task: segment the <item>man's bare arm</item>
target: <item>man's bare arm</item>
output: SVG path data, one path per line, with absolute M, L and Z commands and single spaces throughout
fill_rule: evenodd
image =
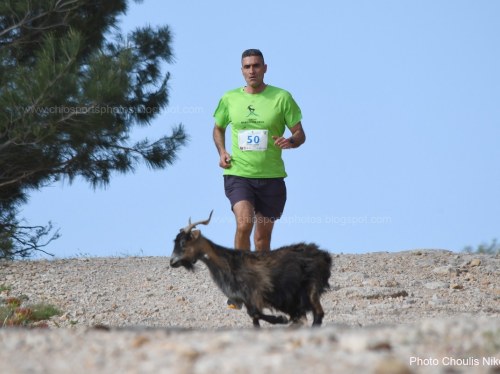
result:
M 231 163 L 231 155 L 227 151 L 225 147 L 225 128 L 221 128 L 215 124 L 213 132 L 213 136 L 214 142 L 220 157 L 219 166 L 225 169 L 231 167 L 230 161 Z
M 275 145 L 283 149 L 296 148 L 300 146 L 305 142 L 306 138 L 301 122 L 299 122 L 291 128 L 292 136 L 288 138 L 272 136 L 275 141 Z

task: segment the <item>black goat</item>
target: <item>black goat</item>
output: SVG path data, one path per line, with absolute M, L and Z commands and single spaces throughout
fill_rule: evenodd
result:
M 321 295 L 330 287 L 328 282 L 331 272 L 331 257 L 329 253 L 319 249 L 317 245 L 301 243 L 266 252 L 254 252 L 229 249 L 219 246 L 201 235 L 200 230 L 192 230 L 199 224 L 209 224 L 212 212 L 207 220 L 193 223 L 189 219 L 189 225 L 180 231 L 176 238 L 170 264 L 174 268 L 182 266 L 192 271 L 198 259 L 206 264 L 214 281 L 226 296 L 243 303 L 255 327 L 259 327 L 260 318 L 272 324 L 286 324 L 290 321 L 284 316 L 263 315 L 263 308 L 274 309 L 288 314 L 292 323 L 297 323 L 311 310 L 313 314 L 313 326 L 320 326 L 324 315 L 320 300 Z

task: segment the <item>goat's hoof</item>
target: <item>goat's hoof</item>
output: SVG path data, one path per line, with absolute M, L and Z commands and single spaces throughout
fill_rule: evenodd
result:
M 293 328 L 299 328 L 305 326 L 307 323 L 307 317 L 305 316 L 303 316 L 299 318 L 295 318 L 291 320 L 291 324 L 290 327 Z

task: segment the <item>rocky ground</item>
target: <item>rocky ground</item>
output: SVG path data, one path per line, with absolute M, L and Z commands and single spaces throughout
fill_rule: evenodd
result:
M 0 328 L 0 373 L 65 373 L 69 372 L 136 373 L 305 373 L 500 373 L 500 256 L 459 254 L 445 251 L 418 250 L 398 253 L 374 253 L 357 255 L 333 254 L 331 289 L 321 300 L 326 313 L 323 327 L 317 329 L 276 327 L 263 323 L 259 331 L 254 330 L 246 312 L 226 309 L 224 295 L 216 288 L 203 264 L 198 264 L 195 272 L 171 268 L 166 257 L 86 258 L 45 261 L 0 262 L 0 286 L 6 289 L 0 294 L 0 306 L 7 297 L 23 295 L 26 303 L 46 302 L 56 306 L 64 313 L 49 320 L 49 328 L 31 329 Z

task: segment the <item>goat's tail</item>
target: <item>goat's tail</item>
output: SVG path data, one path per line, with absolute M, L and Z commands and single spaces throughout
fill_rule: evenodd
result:
M 310 243 L 304 247 L 305 252 L 310 260 L 310 266 L 308 270 L 309 276 L 315 279 L 315 284 L 318 291 L 320 295 L 330 289 L 329 279 L 331 275 L 332 259 L 331 254 L 325 250 L 321 250 L 316 244 Z
M 318 269 L 319 282 L 320 284 L 319 290 L 320 294 L 324 292 L 330 288 L 329 279 L 331 275 L 332 257 L 328 252 L 319 250 L 319 253 L 323 260 L 318 262 L 321 264 Z

